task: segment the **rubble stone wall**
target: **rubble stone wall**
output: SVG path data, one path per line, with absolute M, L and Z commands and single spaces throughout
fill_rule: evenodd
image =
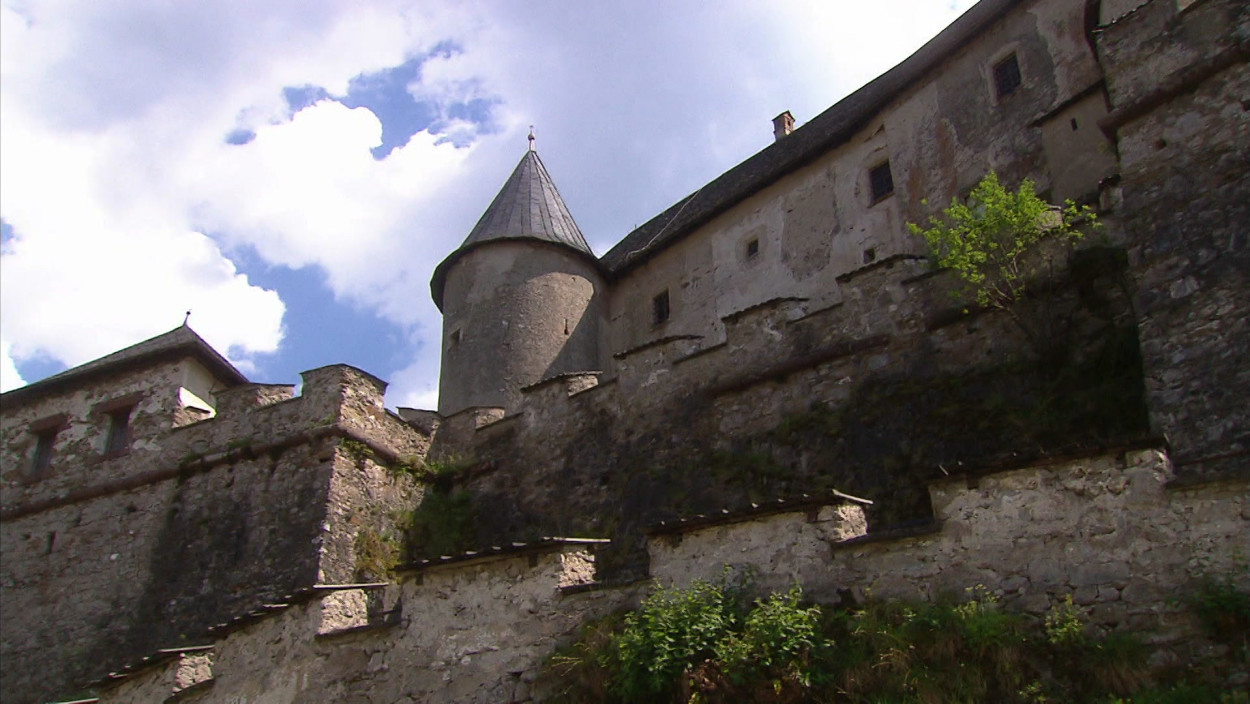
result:
M 1159 450 L 1139 450 L 944 481 L 931 486 L 936 522 L 931 529 L 909 537 L 865 536 L 859 503 L 833 498 L 827 505 L 665 531 L 649 540 L 652 578 L 668 586 L 721 577 L 724 568 L 753 569 L 760 591 L 783 590 L 801 583 L 807 597 L 827 603 L 868 597 L 928 600 L 981 585 L 1000 596 L 1008 607 L 1039 614 L 1068 595 L 1097 625 L 1150 631 L 1152 645 L 1176 653 L 1192 642 L 1196 626 L 1176 599 L 1205 575 L 1250 577 L 1237 562 L 1250 552 L 1250 486 L 1245 479 L 1186 486 L 1173 484 L 1169 459 Z M 589 555 L 580 548 L 567 546 L 538 555 L 508 557 L 429 568 L 384 588 L 371 627 L 362 593 L 341 592 L 289 607 L 231 631 L 214 642 L 211 685 L 183 695 L 191 702 L 423 702 L 488 703 L 541 701 L 559 681 L 538 676 L 547 657 L 575 637 L 581 624 L 636 604 L 646 585 L 567 590 L 585 579 Z M 101 702 L 159 703 L 190 681 L 202 682 L 202 662 L 181 658 L 142 670 L 102 693 Z
M 1124 229 L 1130 238 L 1130 266 L 1137 284 L 1134 305 L 1138 318 L 1152 423 L 1172 443 L 1180 471 L 1219 473 L 1250 453 L 1250 404 L 1245 404 L 1250 382 L 1245 346 L 1250 336 L 1250 148 L 1250 8 L 1244 3 L 1215 0 L 1191 3 L 1151 0 L 1104 29 L 1097 38 L 1113 108 L 1106 127 L 1117 134 L 1122 176 Z
M 419 496 L 414 478 L 386 470 L 389 459 L 422 457 L 429 441 L 383 407 L 381 382 L 350 367 L 329 367 L 306 373 L 303 395 L 292 398 L 290 387 L 245 386 L 219 393 L 215 418 L 174 428 L 178 382 L 185 361 L 98 384 L 5 416 L 6 433 L 22 433 L 32 414 L 60 413 L 79 418 L 97 395 L 140 394 L 132 425 L 133 441 L 128 453 L 99 460 L 91 449 L 95 440 L 72 423 L 57 444 L 59 455 L 46 476 L 14 479 L 15 490 L 5 489 L 5 514 L 0 530 L 4 558 L 0 567 L 0 611 L 3 615 L 3 690 L 6 701 L 35 702 L 57 695 L 155 649 L 196 644 L 209 627 L 264 602 L 320 582 L 349 582 L 356 573 L 355 539 L 361 530 L 387 531 L 396 523 L 394 514 L 411 506 Z M 354 457 L 342 447 L 348 438 L 371 451 L 366 458 Z

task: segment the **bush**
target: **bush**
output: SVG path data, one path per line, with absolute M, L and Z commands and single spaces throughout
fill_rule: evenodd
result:
M 1065 246 L 1084 237 L 1083 229 L 1091 231 L 1099 227 L 1095 214 L 1088 206 L 1077 206 L 1069 200 L 1063 209 L 1051 206 L 1036 195 L 1034 183 L 1026 179 L 1015 192 L 1006 190 L 992 171 L 972 191 L 966 204 L 954 199 L 940 217 L 930 217 L 927 228 L 911 222 L 908 230 L 926 241 L 937 266 L 951 269 L 964 284 L 962 293 L 981 307 L 1005 311 L 1040 350 L 1051 344 L 1046 306 L 1030 313 L 1022 313 L 1016 306 L 1040 274 L 1053 274 L 1053 258 L 1037 255 L 1039 244 L 1048 239 Z
M 1119 632 L 1102 637 L 1088 627 L 1084 613 L 1069 597 L 1059 601 L 1043 619 L 1005 611 L 993 594 L 978 586 L 964 600 L 933 603 L 872 601 L 850 610 L 803 604 L 800 587 L 749 602 L 749 585 L 726 576 L 716 582 L 696 581 L 688 589 L 658 588 L 635 612 L 591 624 L 580 639 L 547 662 L 548 678 L 560 682 L 556 702 L 649 702 L 797 704 L 803 702 L 982 702 L 1128 704 L 1187 702 L 1250 704 L 1244 693 L 1219 694 L 1228 663 L 1213 663 L 1156 686 L 1147 667 L 1147 648 L 1135 634 Z M 1242 602 L 1219 591 L 1209 601 L 1236 605 Z
M 626 616 L 623 630 L 617 640 L 619 669 L 612 690 L 626 701 L 641 701 L 672 697 L 682 673 L 690 666 L 714 655 L 718 644 L 742 627 L 742 586 L 731 586 L 727 578 L 714 582 L 696 580 L 688 589 L 659 588 L 641 604 L 639 610 Z

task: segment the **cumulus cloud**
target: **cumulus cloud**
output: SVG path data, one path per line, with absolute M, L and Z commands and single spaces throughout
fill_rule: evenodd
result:
M 0 258 L 5 380 L 17 376 L 12 361 L 49 357 L 72 365 L 173 327 L 191 307 L 193 328 L 248 369 L 275 361 L 299 339 L 283 339 L 284 292 L 259 287 L 235 265 L 246 250 L 270 266 L 319 267 L 335 297 L 390 321 L 400 332 L 391 340 L 349 340 L 342 344 L 396 346 L 397 368 L 369 370 L 392 379 L 391 403 L 432 405 L 436 392 L 439 318 L 427 291 L 432 267 L 465 236 L 525 149 L 525 130 L 536 124 L 541 153 L 578 221 L 599 253 L 640 223 L 771 141 L 770 117 L 789 107 L 802 123 L 853 88 L 896 63 L 972 1 L 887 0 L 872 4 L 799 3 L 776 7 L 740 0 L 714 4 L 688 2 L 569 5 L 556 1 L 438 3 L 381 0 L 364 5 L 334 0 L 196 3 L 3 0 L 0 43 L 1 217 L 14 231 Z M 345 101 L 354 78 L 414 64 L 421 64 L 406 90 L 431 117 L 407 142 L 376 159 L 387 115 Z M 283 96 L 285 87 L 312 86 L 323 98 L 293 113 Z
M 0 393 L 22 386 L 26 383 L 16 368 L 9 351 L 9 344 L 0 340 Z

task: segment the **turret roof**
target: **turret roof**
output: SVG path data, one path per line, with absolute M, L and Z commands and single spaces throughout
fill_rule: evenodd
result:
M 431 281 L 431 291 L 435 302 L 441 310 L 443 289 L 446 273 L 452 264 L 468 250 L 489 242 L 503 240 L 527 240 L 545 242 L 570 248 L 594 261 L 594 254 L 569 211 L 536 151 L 531 146 L 461 246 L 437 266 Z
M 536 151 L 530 150 L 523 157 L 499 193 L 463 243 L 462 247 L 481 242 L 500 239 L 535 238 L 569 246 L 588 254 L 593 254 Z

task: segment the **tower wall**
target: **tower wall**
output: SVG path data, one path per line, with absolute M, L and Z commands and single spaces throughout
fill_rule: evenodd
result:
M 444 319 L 439 412 L 445 416 L 473 406 L 516 408 L 521 400 L 521 388 L 558 374 L 602 369 L 599 348 L 600 325 L 604 317 L 603 280 L 593 263 L 558 246 L 531 241 L 498 241 L 468 251 L 448 269 L 444 291 Z

